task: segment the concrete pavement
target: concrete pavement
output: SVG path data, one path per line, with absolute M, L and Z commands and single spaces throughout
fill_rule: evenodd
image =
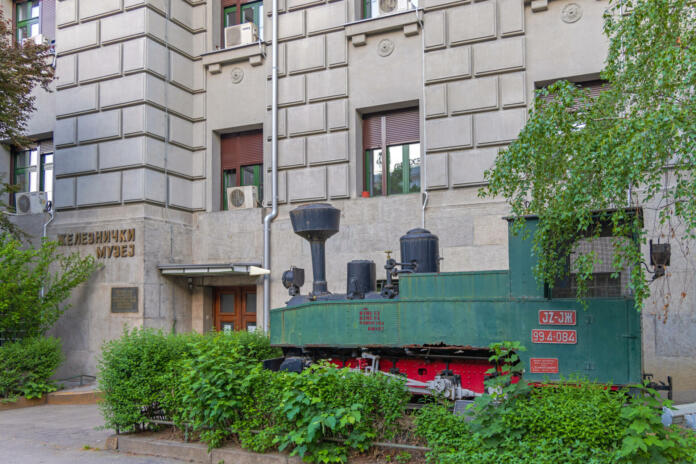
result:
M 96 405 L 48 405 L 5 411 L 0 411 L 0 463 L 5 464 L 162 464 L 181 464 L 182 461 L 172 459 L 136 456 L 105 450 L 105 439 L 114 432 L 110 430 L 94 430 L 104 423 Z

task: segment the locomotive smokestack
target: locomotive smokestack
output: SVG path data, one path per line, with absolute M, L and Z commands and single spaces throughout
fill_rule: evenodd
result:
M 328 204 L 311 204 L 301 206 L 291 211 L 290 216 L 294 232 L 309 241 L 311 249 L 313 273 L 314 278 L 312 296 L 317 296 L 328 294 L 325 269 L 325 241 L 339 231 L 340 211 Z

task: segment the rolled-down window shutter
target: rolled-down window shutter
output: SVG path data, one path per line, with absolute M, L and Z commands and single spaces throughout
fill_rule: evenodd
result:
M 598 80 L 594 81 L 591 81 L 580 83 L 575 84 L 581 88 L 589 91 L 591 97 L 594 98 L 598 97 L 602 92 L 609 89 L 609 83 L 605 81 Z M 548 94 L 550 95 L 543 96 L 542 99 L 548 102 L 553 100 L 556 94 Z M 580 109 L 580 103 L 576 102 L 572 109 L 575 110 Z
M 372 116 L 366 116 L 363 120 L 363 147 L 365 150 L 379 148 L 381 147 L 381 137 L 382 115 L 374 115 Z
M 262 131 L 256 131 L 222 136 L 221 141 L 221 165 L 223 170 L 228 169 L 234 169 L 240 166 L 260 164 L 263 164 L 263 140 Z
M 386 146 L 419 142 L 420 124 L 418 109 L 409 109 L 367 116 L 363 118 L 363 149 L 381 148 L 382 144 L 382 128 L 385 127 L 385 140 Z M 382 124 L 384 119 L 384 127 Z
M 419 142 L 419 130 L 420 126 L 419 119 L 419 114 L 417 109 L 389 113 L 385 115 L 386 121 L 386 142 L 387 146 L 393 145 Z
M 54 152 L 54 150 L 53 139 L 47 139 L 39 142 L 39 149 L 41 154 L 50 153 Z

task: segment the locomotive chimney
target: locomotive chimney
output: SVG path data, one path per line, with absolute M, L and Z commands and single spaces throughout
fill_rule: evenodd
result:
M 328 294 L 325 267 L 325 241 L 339 231 L 340 211 L 328 204 L 311 204 L 301 206 L 291 211 L 290 216 L 294 232 L 310 242 L 314 283 L 311 296 L 318 296 Z

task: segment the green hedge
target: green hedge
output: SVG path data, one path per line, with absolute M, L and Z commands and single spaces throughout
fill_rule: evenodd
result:
M 203 336 L 199 335 L 167 335 L 147 329 L 125 329 L 121 338 L 104 343 L 98 365 L 98 384 L 105 397 L 100 404 L 106 427 L 124 432 L 140 429 L 142 424 L 147 424 L 151 418 L 151 413 L 160 408 L 177 383 L 180 371 L 174 367 L 177 362 L 191 355 L 190 342 Z
M 45 393 L 56 391 L 56 386 L 50 379 L 63 360 L 61 349 L 61 343 L 59 339 L 50 337 L 35 337 L 5 344 L 0 347 L 0 399 L 7 401 L 15 401 L 20 395 L 30 399 L 39 398 Z
M 381 375 L 369 375 L 320 363 L 298 374 L 263 370 L 261 360 L 280 355 L 263 335 L 240 332 L 203 335 L 166 335 L 146 330 L 134 330 L 105 345 L 100 365 L 100 385 L 106 394 L 102 408 L 107 426 L 125 431 L 136 429 L 149 421 L 148 409 L 159 408 L 179 426 L 188 428 L 212 449 L 233 439 L 252 451 L 287 450 L 311 462 L 345 462 L 350 452 L 367 450 L 375 441 L 390 441 L 398 431 L 411 433 L 398 427 L 410 421 L 404 409 L 410 397 L 403 381 Z M 693 432 L 663 427 L 660 421 L 662 404 L 654 392 L 645 389 L 634 399 L 625 392 L 612 392 L 605 386 L 575 379 L 563 385 L 533 389 L 524 382 L 510 383 L 510 376 L 522 373 L 516 353 L 524 348 L 517 344 L 493 344 L 491 348 L 498 375 L 485 382 L 495 393 L 478 397 L 470 422 L 451 413 L 445 405 L 429 404 L 416 415 L 416 432 L 428 443 L 430 462 L 444 464 L 571 464 L 696 463 L 696 439 Z
M 101 406 L 107 427 L 123 431 L 137 430 L 149 422 L 151 410 L 159 408 L 179 425 L 198 434 L 209 447 L 218 447 L 228 440 L 237 439 L 244 448 L 260 452 L 272 449 L 285 449 L 302 456 L 308 461 L 345 462 L 349 449 L 366 450 L 376 438 L 388 438 L 392 435 L 410 397 L 402 382 L 383 376 L 366 376 L 359 373 L 326 365 L 317 365 L 298 374 L 263 370 L 261 360 L 281 355 L 279 350 L 271 347 L 268 338 L 262 335 L 239 332 L 202 335 L 167 335 L 147 330 L 124 331 L 122 338 L 105 343 L 99 365 L 99 384 L 105 395 Z M 340 444 L 325 438 L 342 438 L 346 443 Z

